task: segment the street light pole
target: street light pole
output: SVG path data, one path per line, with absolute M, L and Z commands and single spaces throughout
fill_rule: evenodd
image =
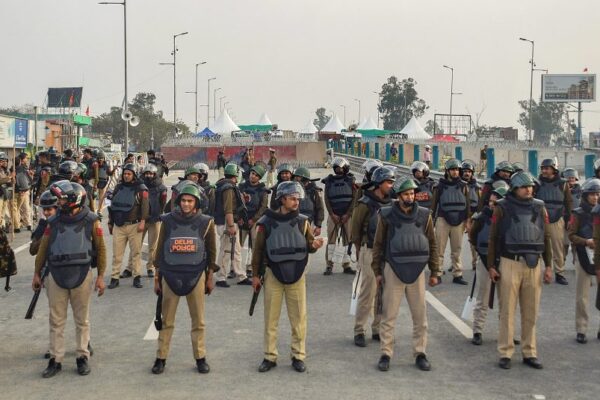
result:
M 215 88 L 213 92 L 213 104 L 214 102 L 213 109 L 213 120 L 216 121 L 216 95 L 217 91 L 221 90 L 223 88 Z
M 199 128 L 198 121 L 198 66 L 201 65 L 206 64 L 206 62 L 202 62 L 200 63 L 196 63 L 195 66 L 195 91 L 186 91 L 186 93 L 191 93 L 195 94 L 195 133 L 197 133 Z
M 361 103 L 360 99 L 355 99 L 357 98 L 353 99 L 358 102 L 358 120 L 357 125 L 361 123 L 360 118 L 361 120 Z
M 529 111 L 529 121 L 528 132 L 529 144 L 531 145 L 533 140 L 532 133 L 532 96 L 533 74 L 535 66 L 534 59 L 534 50 L 535 44 L 533 40 L 526 39 L 521 37 L 519 40 L 523 41 L 530 42 L 532 47 L 530 65 L 531 63 L 530 74 L 530 88 Z
M 173 36 L 173 71 L 174 73 L 173 78 L 174 100 L 173 98 L 174 104 L 174 116 L 173 120 L 174 124 L 175 134 L 176 136 L 178 131 L 176 123 L 177 116 L 176 101 L 176 54 L 177 50 L 176 45 L 176 39 L 178 36 L 187 35 L 188 33 L 189 32 L 184 32 L 174 35 Z
M 216 77 L 212 77 L 214 78 L 209 78 L 208 80 L 207 103 L 207 127 L 211 128 L 210 127 L 210 85 L 211 81 L 216 79 Z
M 443 67 L 450 70 L 451 72 L 451 81 L 450 100 L 449 123 L 449 134 L 452 134 L 452 116 L 453 96 L 453 71 L 453 67 L 450 67 L 446 65 L 443 65 Z
M 346 107 L 345 105 L 341 105 L 339 106 L 343 108 L 343 121 L 345 128 L 346 126 Z
M 123 5 L 124 27 L 124 102 L 123 111 L 124 113 L 128 111 L 128 97 L 127 62 L 127 27 L 126 0 L 121 1 L 123 2 L 100 2 L 97 4 L 108 5 Z M 129 142 L 129 122 L 127 119 L 125 122 L 125 148 L 124 150 L 126 154 L 129 150 L 128 146 Z

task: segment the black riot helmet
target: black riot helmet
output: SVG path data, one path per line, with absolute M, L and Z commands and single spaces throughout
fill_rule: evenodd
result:
M 76 173 L 78 166 L 76 162 L 72 161 L 68 160 L 70 161 L 65 161 L 60 164 L 58 170 L 58 175 L 63 178 L 68 180 L 72 180 Z
M 382 183 L 387 180 L 388 181 L 395 182 L 396 178 L 396 168 L 387 166 L 383 166 L 375 169 L 372 174 L 371 181 L 376 187 Z

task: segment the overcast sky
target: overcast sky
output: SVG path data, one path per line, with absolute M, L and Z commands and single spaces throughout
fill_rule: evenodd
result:
M 518 127 L 518 100 L 529 98 L 529 72 L 530 44 L 517 40 L 521 36 L 535 41 L 535 61 L 538 68 L 549 69 L 551 73 L 581 73 L 586 66 L 591 74 L 599 72 L 600 0 L 525 0 L 431 0 L 414 1 L 392 0 L 128 0 L 129 99 L 140 91 L 154 92 L 158 106 L 169 120 L 173 115 L 173 68 L 157 64 L 171 61 L 173 35 L 188 30 L 189 35 L 178 38 L 177 78 L 178 118 L 194 127 L 194 95 L 183 93 L 194 89 L 194 63 L 208 61 L 199 68 L 199 105 L 207 102 L 207 78 L 216 76 L 211 88 L 219 87 L 238 123 L 256 123 L 263 111 L 283 129 L 298 129 L 306 125 L 320 105 L 344 118 L 341 103 L 347 106 L 347 123 L 358 117 L 357 97 L 362 103 L 361 115 L 377 117 L 375 93 L 390 75 L 416 78 L 418 92 L 431 108 L 421 120 L 422 125 L 436 113 L 449 112 L 450 72 L 442 67 L 443 63 L 455 67 L 454 91 L 464 93 L 454 97 L 453 113 L 479 113 L 485 107 L 481 122 L 492 125 Z M 103 6 L 92 0 L 0 0 L 2 51 L 0 66 L 0 107 L 28 103 L 43 104 L 48 87 L 83 86 L 83 111 L 88 104 L 93 115 L 108 111 L 111 105 L 120 105 L 123 97 L 123 15 L 121 6 Z M 584 104 L 583 131 L 600 130 L 600 103 Z M 534 99 L 540 96 L 540 77 L 534 73 Z M 199 108 L 199 125 L 206 126 L 206 108 Z

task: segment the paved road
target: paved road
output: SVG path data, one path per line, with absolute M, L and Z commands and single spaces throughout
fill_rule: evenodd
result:
M 41 371 L 47 366 L 43 356 L 48 344 L 48 309 L 45 295 L 41 296 L 34 319 L 29 321 L 23 319 L 31 294 L 30 284 L 33 268 L 33 259 L 25 248 L 17 254 L 19 273 L 12 281 L 13 291 L 0 293 L 0 385 L 3 399 L 40 398 L 50 399 L 115 398 L 127 399 L 169 397 L 174 399 L 194 397 L 201 398 L 278 399 L 285 397 L 320 399 L 362 399 L 366 398 L 389 399 L 434 398 L 457 399 L 531 399 L 537 394 L 549 399 L 593 399 L 600 393 L 600 342 L 594 338 L 599 316 L 594 313 L 588 345 L 578 345 L 574 339 L 574 284 L 564 287 L 555 284 L 544 286 L 538 328 L 539 355 L 545 366 L 544 370 L 538 371 L 522 366 L 517 352 L 512 370 L 502 371 L 496 365 L 497 313 L 491 312 L 481 348 L 474 346 L 448 318 L 460 314 L 469 288 L 451 284 L 447 275 L 442 285 L 430 290 L 431 299 L 438 300 L 448 311 L 443 314 L 430 304 L 428 308 L 429 328 L 428 354 L 433 367 L 432 372 L 420 372 L 414 366 L 411 351 L 411 322 L 407 306 L 403 304 L 397 326 L 396 352 L 389 372 L 383 374 L 375 368 L 380 353 L 377 344 L 369 341 L 367 349 L 353 346 L 353 317 L 348 315 L 352 277 L 341 274 L 338 267 L 330 278 L 322 275 L 325 266 L 323 249 L 312 256 L 307 277 L 308 305 L 307 374 L 299 374 L 291 369 L 288 359 L 290 331 L 285 312 L 281 320 L 278 367 L 267 374 L 258 374 L 257 367 L 262 359 L 262 306 L 258 306 L 254 317 L 247 316 L 252 289 L 233 285 L 228 289 L 219 288 L 208 298 L 206 310 L 208 359 L 212 372 L 206 376 L 196 373 L 189 338 L 190 323 L 185 302 L 180 303 L 172 346 L 165 373 L 159 377 L 150 373 L 155 356 L 156 340 L 143 340 L 153 318 L 155 300 L 150 279 L 145 278 L 143 290 L 132 288 L 130 279 L 124 280 L 117 290 L 108 290 L 102 298 L 94 297 L 91 311 L 92 341 L 96 352 L 91 361 L 92 373 L 86 377 L 79 377 L 75 371 L 74 326 L 70 316 L 66 331 L 67 354 L 61 374 L 49 380 L 41 379 Z M 28 242 L 28 233 L 19 233 L 14 243 L 15 250 Z M 470 267 L 470 252 L 464 247 L 463 258 L 465 266 Z M 574 273 L 570 264 L 567 279 L 574 283 Z M 460 322 L 456 325 L 468 334 L 469 327 Z M 327 170 L 312 170 L 316 176 L 324 176 Z M 106 236 L 111 255 L 112 237 Z M 464 274 L 469 281 L 473 278 L 471 270 Z M 168 177 L 167 183 L 172 184 L 176 178 Z

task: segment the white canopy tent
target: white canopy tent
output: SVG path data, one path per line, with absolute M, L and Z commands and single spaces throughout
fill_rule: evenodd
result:
M 313 134 L 317 133 L 318 130 L 317 129 L 314 125 L 312 120 L 309 120 L 305 126 L 298 132 L 300 133 L 307 134 Z
M 210 128 L 213 132 L 221 134 L 229 134 L 234 131 L 238 131 L 241 129 L 233 121 L 225 109 L 219 116 L 215 122 L 213 127 Z
M 273 125 L 273 124 L 270 119 L 266 113 L 263 113 L 257 123 L 257 125 Z
M 425 140 L 431 139 L 431 137 L 423 128 L 414 116 L 413 116 L 406 125 L 400 132 L 402 134 L 407 134 L 408 139 L 412 139 Z
M 379 128 L 371 116 L 367 117 L 369 118 L 366 118 L 358 125 L 357 130 L 375 130 Z
M 336 115 L 335 114 L 321 130 L 323 132 L 332 132 L 339 133 L 345 128 L 344 126 Z

